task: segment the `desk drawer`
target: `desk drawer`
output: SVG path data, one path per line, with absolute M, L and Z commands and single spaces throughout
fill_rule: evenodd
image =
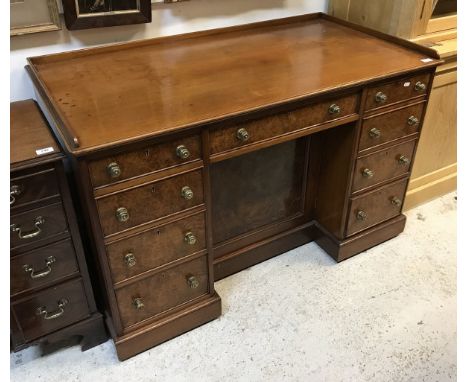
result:
M 363 230 L 371 227 L 377 224 L 392 218 L 400 214 L 405 194 L 407 179 L 393 183 L 366 194 L 358 197 L 351 200 L 347 228 L 347 236 L 350 236 Z
M 79 272 L 74 249 L 71 239 L 66 239 L 11 258 L 10 263 L 10 293 L 13 295 L 28 290 L 44 286 L 62 278 Z
M 149 318 L 208 293 L 208 267 L 206 255 L 191 261 L 169 269 L 120 289 L 116 290 L 116 296 L 123 326 L 127 327 Z
M 54 196 L 59 195 L 59 188 L 55 171 L 53 168 L 39 173 L 26 175 L 22 176 L 17 176 L 13 173 L 10 182 L 10 206 L 12 208 L 27 204 L 31 202 L 37 201 Z
M 21 214 L 12 215 L 10 221 L 10 248 L 32 243 L 66 231 L 68 228 L 66 217 L 61 202 L 53 205 L 49 205 L 44 207 L 28 211 Z
M 83 319 L 89 315 L 89 310 L 83 286 L 81 279 L 76 279 L 56 286 L 43 291 L 28 299 L 13 305 L 12 308 L 24 335 L 25 341 L 30 341 L 67 326 Z
M 426 95 L 428 91 L 428 87 L 430 79 L 430 73 L 423 73 L 398 80 L 380 84 L 369 88 L 365 103 L 365 110 L 373 109 L 388 106 L 395 103 L 417 97 Z
M 153 145 L 139 149 L 117 154 L 101 159 L 93 161 L 89 163 L 89 169 L 91 181 L 94 187 L 98 187 L 111 184 L 131 178 L 143 175 L 191 161 L 198 160 L 201 158 L 201 147 L 200 138 L 197 134 Z
M 358 98 L 357 94 L 354 94 L 320 103 L 314 104 L 287 112 L 281 113 L 258 119 L 222 128 L 213 128 L 210 132 L 210 153 L 214 154 L 235 149 L 242 146 L 271 139 L 276 137 L 312 126 L 321 124 L 356 113 Z M 339 110 L 333 111 L 332 105 L 338 106 Z
M 169 178 L 126 190 L 97 199 L 97 206 L 103 232 L 107 236 L 136 226 L 142 224 L 150 222 L 162 217 L 202 204 L 204 200 L 203 192 L 202 175 L 201 170 L 196 170 Z
M 205 223 L 204 212 L 183 219 L 163 226 L 149 230 L 135 236 L 117 241 L 107 246 L 107 252 L 113 280 L 116 283 L 168 263 L 205 249 Z
M 363 156 L 357 160 L 353 180 L 353 192 L 361 190 L 402 175 L 409 173 L 416 143 L 416 139 L 401 144 L 393 146 L 387 149 L 381 150 L 369 155 Z
M 420 128 L 420 123 L 425 102 L 414 105 L 366 119 L 365 119 L 363 123 L 359 146 L 359 150 L 363 150 L 418 132 Z

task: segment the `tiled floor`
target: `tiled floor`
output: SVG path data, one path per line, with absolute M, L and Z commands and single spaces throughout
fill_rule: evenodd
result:
M 111 340 L 82 354 L 76 346 L 39 358 L 37 349 L 31 348 L 11 356 L 11 381 L 25 382 L 36 381 L 171 381 L 237 381 L 371 381 L 375 382 L 386 381 L 456 381 L 456 205 L 455 194 L 450 194 L 409 212 L 406 231 L 398 237 L 338 265 L 313 243 L 284 254 L 218 282 L 216 288 L 223 301 L 223 314 L 219 319 L 121 363 L 117 359 Z

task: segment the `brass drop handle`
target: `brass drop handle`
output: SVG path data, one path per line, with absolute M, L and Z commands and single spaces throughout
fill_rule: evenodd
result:
M 50 320 L 58 318 L 64 314 L 65 312 L 64 307 L 69 303 L 67 299 L 63 298 L 64 299 L 61 299 L 57 302 L 58 308 L 56 311 L 52 312 L 49 313 L 46 308 L 47 307 L 40 307 L 36 309 L 36 315 L 43 315 L 43 319 L 48 320 Z
M 413 115 L 409 117 L 407 122 L 409 126 L 414 126 L 419 124 L 419 119 Z
M 35 228 L 33 230 L 24 232 L 22 228 L 16 224 L 11 224 L 10 227 L 11 232 L 17 232 L 20 239 L 29 239 L 39 236 L 42 231 L 40 227 L 41 225 L 45 223 L 45 219 L 41 216 L 39 216 L 35 218 L 34 224 Z
M 18 197 L 22 192 L 21 188 L 17 185 L 11 185 L 10 188 L 10 206 L 14 204 L 16 201 L 16 197 Z
M 415 83 L 414 89 L 417 91 L 422 91 L 426 90 L 426 86 L 423 82 L 419 81 Z
M 386 102 L 388 98 L 387 95 L 380 91 L 376 93 L 375 97 L 375 101 L 378 103 L 384 103 Z
M 197 240 L 195 235 L 190 231 L 185 234 L 184 239 L 185 243 L 192 245 L 196 244 Z
M 120 177 L 121 173 L 121 170 L 119 166 L 116 162 L 113 162 L 107 165 L 107 171 L 110 177 L 114 179 Z
M 51 273 L 52 269 L 51 265 L 55 262 L 56 262 L 56 258 L 54 256 L 50 256 L 45 259 L 45 268 L 39 271 L 35 271 L 33 267 L 27 264 L 23 265 L 23 268 L 26 273 L 30 273 L 31 280 L 32 279 L 36 279 L 44 277 Z
M 129 220 L 129 214 L 128 210 L 124 207 L 118 207 L 116 211 L 116 217 L 119 222 L 125 222 Z
M 250 137 L 248 131 L 244 128 L 239 128 L 236 133 L 236 135 L 237 139 L 243 142 L 244 142 L 248 141 Z
M 199 286 L 199 282 L 197 278 L 193 275 L 187 275 L 186 279 L 187 281 L 188 286 L 192 289 L 195 289 Z
M 400 155 L 398 158 L 398 163 L 401 165 L 409 165 L 410 163 L 410 159 L 403 155 Z
M 357 220 L 362 221 L 366 220 L 367 218 L 367 214 L 366 212 L 362 210 L 358 210 L 358 213 L 357 211 L 356 216 Z
M 180 145 L 176 147 L 176 155 L 181 159 L 186 159 L 190 157 L 190 152 L 185 145 Z
M 137 297 L 133 299 L 133 304 L 136 309 L 139 310 L 143 309 L 144 307 L 143 299 L 141 297 Z
M 328 110 L 329 114 L 338 114 L 342 111 L 341 110 L 340 106 L 336 104 L 332 104 L 332 106 L 331 104 Z
M 136 260 L 135 256 L 132 252 L 128 252 L 124 257 L 125 264 L 130 268 L 136 265 Z
M 402 205 L 402 201 L 397 197 L 396 196 L 391 199 L 391 203 L 396 206 L 399 207 Z
M 362 172 L 363 177 L 368 178 L 372 178 L 374 176 L 374 172 L 371 170 L 367 168 L 365 168 Z
M 377 128 L 372 128 L 369 132 L 369 136 L 372 138 L 379 138 L 381 135 L 381 131 Z
M 189 200 L 193 198 L 194 194 L 190 187 L 188 186 L 183 186 L 181 190 L 181 194 L 184 199 Z

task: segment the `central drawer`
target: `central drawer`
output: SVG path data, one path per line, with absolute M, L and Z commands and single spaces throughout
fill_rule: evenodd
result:
M 324 102 L 313 104 L 286 112 L 276 114 L 242 123 L 237 124 L 222 128 L 213 128 L 210 132 L 210 154 L 215 154 L 235 149 L 247 145 L 271 139 L 309 127 L 325 123 L 337 119 L 355 114 L 357 109 L 358 97 L 356 94 L 352 94 Z
M 161 226 L 151 229 L 140 234 L 111 243 L 106 247 L 113 280 L 116 283 L 160 266 L 185 257 L 189 255 L 205 249 L 205 223 L 204 212 Z
M 208 293 L 208 265 L 206 255 L 196 259 L 169 269 L 117 290 L 116 293 L 117 301 L 123 326 L 127 327 L 176 307 L 182 304 Z
M 204 200 L 202 178 L 202 170 L 196 170 L 151 183 L 146 184 L 130 189 L 125 190 L 112 194 L 97 199 L 97 206 L 103 232 L 106 236 L 146 223 L 150 222 L 195 206 L 203 204 Z

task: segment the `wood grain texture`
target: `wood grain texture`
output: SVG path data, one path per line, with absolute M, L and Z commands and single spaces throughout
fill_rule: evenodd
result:
M 81 147 L 75 148 L 70 142 L 68 149 L 78 154 L 104 147 L 115 146 L 117 142 L 132 141 L 171 132 L 185 127 L 219 119 L 332 90 L 342 86 L 356 85 L 397 73 L 430 67 L 437 62 L 425 64 L 420 61 L 426 54 L 378 38 L 315 15 L 309 15 L 285 20 L 208 33 L 195 38 L 183 35 L 176 38 L 150 40 L 142 44 L 128 44 L 113 48 L 99 48 L 78 52 L 39 57 L 30 59 L 31 73 L 47 93 L 56 114 L 65 125 L 58 128 L 74 131 Z

